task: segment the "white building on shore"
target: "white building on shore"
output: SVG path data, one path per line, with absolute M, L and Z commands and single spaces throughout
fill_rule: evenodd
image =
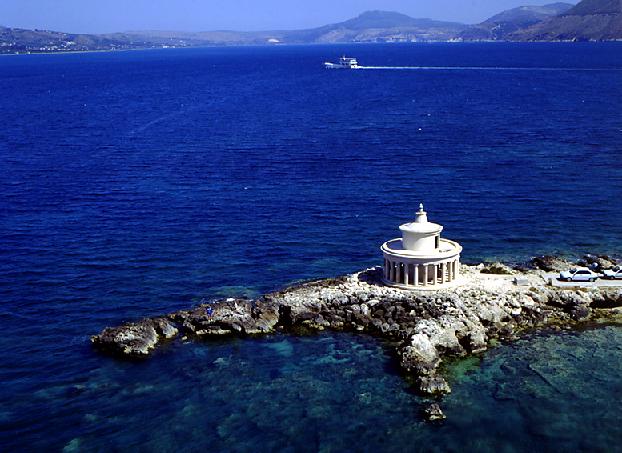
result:
M 443 226 L 429 222 L 422 203 L 414 222 L 401 225 L 402 238 L 398 238 L 384 243 L 381 248 L 384 256 L 384 269 L 383 282 L 388 285 L 406 289 L 441 289 L 455 285 L 459 277 L 460 269 L 460 254 L 463 248 L 456 242 L 440 238 Z

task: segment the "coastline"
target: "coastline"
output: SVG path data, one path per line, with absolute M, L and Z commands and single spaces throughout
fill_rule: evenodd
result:
M 67 51 L 60 51 L 52 52 L 54 51 L 40 52 L 22 52 L 4 53 L 0 53 L 0 56 L 22 56 L 45 55 L 63 55 L 82 54 L 105 53 L 117 53 L 137 51 L 156 50 L 168 50 L 174 48 L 150 48 L 120 49 L 102 49 Z M 175 49 L 181 49 L 180 47 Z
M 195 46 L 175 47 L 144 47 L 120 49 L 105 49 L 54 51 L 44 51 L 8 52 L 4 53 L 0 52 L 0 56 L 56 55 L 129 52 L 138 51 L 176 50 L 210 48 L 233 48 L 242 47 L 247 48 L 262 47 L 286 47 L 309 46 L 322 46 L 331 45 L 335 46 L 378 45 L 423 45 L 446 44 L 466 45 L 479 44 L 574 44 L 622 43 L 622 39 L 613 39 L 609 40 L 593 40 L 587 41 L 565 40 L 545 40 L 523 41 L 495 40 L 481 40 L 459 41 L 448 40 L 444 41 L 393 42 L 347 42 L 317 43 L 280 43 L 276 44 L 262 43 L 224 43 L 204 44 Z
M 526 333 L 541 329 L 556 331 L 577 328 L 593 323 L 620 322 L 622 317 L 622 285 L 614 287 L 553 287 L 547 280 L 547 272 L 566 266 L 566 261 L 549 259 L 535 262 L 533 269 L 512 269 L 498 263 L 492 265 L 462 266 L 463 281 L 459 287 L 434 291 L 415 291 L 384 286 L 381 281 L 381 270 L 374 268 L 343 277 L 304 283 L 254 299 L 226 299 L 165 315 L 105 329 L 90 339 L 97 349 L 113 355 L 132 358 L 149 356 L 160 344 L 178 339 L 237 336 L 242 338 L 279 332 L 310 332 L 330 330 L 372 334 L 395 345 L 394 350 L 404 375 L 412 379 L 417 392 L 434 400 L 452 391 L 444 375 L 444 363 L 449 359 L 481 354 L 501 341 L 514 341 Z M 425 409 L 425 417 L 432 421 L 445 417 L 436 401 Z

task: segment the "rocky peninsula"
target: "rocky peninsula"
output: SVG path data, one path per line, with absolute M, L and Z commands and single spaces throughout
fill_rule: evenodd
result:
M 198 338 L 232 336 L 245 337 L 279 332 L 335 330 L 368 333 L 389 341 L 393 345 L 403 371 L 414 380 L 417 392 L 431 397 L 448 393 L 452 390 L 442 374 L 443 359 L 481 353 L 500 340 L 511 340 L 530 330 L 547 327 L 555 329 L 577 326 L 594 319 L 616 319 L 622 312 L 622 286 L 552 286 L 547 273 L 566 269 L 572 264 L 556 257 L 537 257 L 526 266 L 512 267 L 499 263 L 462 266 L 460 284 L 452 288 L 433 291 L 400 289 L 382 285 L 382 268 L 374 268 L 343 277 L 303 283 L 255 299 L 226 299 L 203 304 L 190 309 L 105 329 L 90 340 L 100 350 L 120 356 L 146 357 L 162 343 L 177 338 Z M 597 271 L 615 264 L 611 258 L 587 255 L 583 261 Z M 435 403 L 426 409 L 425 414 L 431 420 L 444 418 L 439 406 Z

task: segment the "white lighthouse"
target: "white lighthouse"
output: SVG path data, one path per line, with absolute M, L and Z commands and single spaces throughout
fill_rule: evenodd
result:
M 387 285 L 410 289 L 441 289 L 455 284 L 459 276 L 461 246 L 456 242 L 441 238 L 440 235 L 443 230 L 443 226 L 428 221 L 427 215 L 422 203 L 414 221 L 400 226 L 403 237 L 386 242 L 381 248 L 384 256 L 384 281 Z

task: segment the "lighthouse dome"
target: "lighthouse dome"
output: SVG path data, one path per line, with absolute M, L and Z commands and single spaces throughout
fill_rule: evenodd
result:
M 428 221 L 427 214 L 424 209 L 423 204 L 420 204 L 420 209 L 416 214 L 416 218 L 413 222 L 404 224 L 400 226 L 403 244 L 404 249 L 416 252 L 431 252 L 438 248 L 439 244 L 440 234 L 443 230 L 443 226 Z

